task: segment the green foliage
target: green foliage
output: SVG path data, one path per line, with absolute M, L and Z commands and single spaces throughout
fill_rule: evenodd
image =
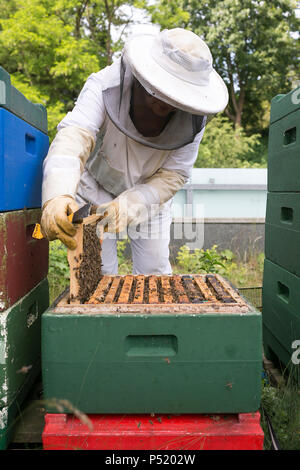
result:
M 50 142 L 52 141 L 52 140 L 55 136 L 56 132 L 56 128 L 58 124 L 64 117 L 66 113 L 65 110 L 64 104 L 60 101 L 52 101 L 52 102 L 48 104 L 47 108 L 48 126 L 48 131 Z
M 227 84 L 229 95 L 229 103 L 224 113 L 216 118 L 207 126 L 196 163 L 196 167 L 267 167 L 266 131 L 269 125 L 270 100 L 279 93 L 286 93 L 290 91 L 293 78 L 299 77 L 299 45 L 295 38 L 299 30 L 299 21 L 295 14 L 297 4 L 296 0 L 277 0 L 272 2 L 266 1 L 246 0 L 242 2 L 231 0 L 200 2 L 196 0 L 158 0 L 147 7 L 153 22 L 159 24 L 164 28 L 182 27 L 192 30 L 205 40 L 211 49 L 214 61 L 214 67 Z
M 177 27 L 186 27 L 188 23 L 190 17 L 190 13 L 185 9 L 183 0 L 163 0 L 156 3 L 144 4 L 150 14 L 153 22 L 160 25 L 161 29 L 169 29 Z
M 256 168 L 267 168 L 268 152 L 268 136 L 263 136 L 258 139 L 258 142 L 251 147 L 250 151 L 246 151 L 238 157 L 242 160 L 242 163 L 244 166 L 246 161 L 249 165 L 249 167 Z
M 264 446 L 266 450 L 271 449 L 271 441 L 264 412 L 267 412 L 272 424 L 274 431 L 279 442 L 280 448 L 282 450 L 300 450 L 300 396 L 298 388 L 290 378 L 285 385 L 276 388 L 265 382 L 263 382 L 261 406 L 262 408 L 262 426 L 265 436 Z
M 49 243 L 49 273 L 56 276 L 60 278 L 68 279 L 70 278 L 69 273 L 69 267 L 67 259 L 67 249 L 59 240 L 55 240 Z
M 186 0 L 187 8 L 190 13 L 190 25 L 191 29 L 203 35 L 210 46 L 214 59 L 215 67 L 228 85 L 230 100 L 227 114 L 237 125 L 245 124 L 248 118 L 261 119 L 262 105 L 264 100 L 270 101 L 275 94 L 290 92 L 291 85 L 289 78 L 297 70 L 299 75 L 298 45 L 291 33 L 299 30 L 299 22 L 294 15 L 298 3 L 294 0 L 276 0 L 271 2 L 267 1 L 245 0 L 241 3 L 235 0 L 224 0 L 220 3 L 213 0 L 204 3 L 203 10 L 198 2 Z M 255 109 L 247 107 L 255 100 Z M 196 9 L 198 14 L 193 15 Z
M 210 0 L 203 2 L 196 0 L 158 0 L 148 8 L 153 21 L 162 24 L 163 28 L 180 27 L 185 27 L 200 35 L 209 44 L 214 60 L 214 67 L 224 80 L 228 86 L 230 100 L 226 113 L 235 125 L 246 127 L 250 123 L 255 132 L 264 126 L 263 118 L 265 110 L 265 102 L 269 102 L 276 94 L 291 91 L 291 78 L 299 76 L 299 46 L 293 34 L 299 32 L 299 20 L 295 15 L 297 0 L 281 0 L 267 1 L 246 0 L 242 2 L 235 0 Z M 185 14 L 175 14 L 179 10 Z
M 117 252 L 118 262 L 119 274 L 123 275 L 128 274 L 132 272 L 132 263 L 125 255 L 125 251 L 129 243 L 129 239 L 125 238 L 127 239 L 119 240 L 117 242 Z
M 179 250 L 176 259 L 176 264 L 173 268 L 175 273 L 217 273 L 225 277 L 238 287 L 253 286 L 261 286 L 262 280 L 264 257 L 264 253 L 255 254 L 251 254 L 246 261 L 242 261 L 229 249 L 219 251 L 216 244 L 211 248 L 206 250 L 200 249 L 196 249 L 192 251 L 184 244 Z
M 177 263 L 184 272 L 189 273 L 198 273 L 202 272 L 209 273 L 216 273 L 220 272 L 220 268 L 226 268 L 223 262 L 226 258 L 222 254 L 217 251 L 217 246 L 216 245 L 211 248 L 206 250 L 200 249 L 196 249 L 192 251 L 185 245 L 179 249 L 178 254 L 176 258 Z
M 259 134 L 254 134 L 248 137 L 241 127 L 234 129 L 233 123 L 226 116 L 218 115 L 206 127 L 199 151 L 195 166 L 199 168 L 214 168 L 257 167 L 262 163 L 258 162 L 252 162 L 251 159 L 260 143 Z
M 122 10 L 122 6 L 133 4 L 132 0 L 108 0 L 104 2 L 100 0 L 14 0 L 10 2 L 0 0 L 1 17 L 0 22 L 0 64 L 9 72 L 16 87 L 31 101 L 44 104 L 47 108 L 48 114 L 48 123 L 50 139 L 55 136 L 57 123 L 73 108 L 74 103 L 88 76 L 110 63 L 114 52 L 122 47 L 122 30 L 117 38 L 112 40 L 112 28 L 125 26 L 130 23 L 131 19 L 130 15 Z
M 210 47 L 214 58 L 214 65 L 227 84 L 230 97 L 229 105 L 226 111 L 227 117 L 217 117 L 207 127 L 196 165 L 200 167 L 215 166 L 251 167 L 266 166 L 267 146 L 264 130 L 268 128 L 270 99 L 276 94 L 290 91 L 292 79 L 299 76 L 298 45 L 291 33 L 299 30 L 299 22 L 295 16 L 296 0 L 278 0 L 274 2 L 247 0 L 242 4 L 234 0 L 199 2 L 195 0 L 158 0 L 154 3 L 146 0 L 82 0 L 0 0 L 0 63 L 9 72 L 16 87 L 32 101 L 42 103 L 47 107 L 50 139 L 54 138 L 57 124 L 72 107 L 87 77 L 110 63 L 113 55 L 121 49 L 127 25 L 134 21 L 129 7 L 147 9 L 153 21 L 163 28 L 183 27 L 193 30 L 206 40 Z M 119 28 L 118 38 L 114 28 Z M 236 125 L 236 132 L 230 122 Z M 244 129 L 239 129 L 241 123 Z
M 58 240 L 56 240 L 49 243 L 49 264 L 48 279 L 49 283 L 50 303 L 52 303 L 62 292 L 69 284 L 69 280 L 70 276 L 69 271 L 69 267 L 67 259 L 67 248 Z

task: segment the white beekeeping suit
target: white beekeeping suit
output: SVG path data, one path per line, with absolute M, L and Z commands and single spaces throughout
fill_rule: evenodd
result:
M 145 35 L 133 37 L 126 42 L 121 59 L 97 73 L 91 75 L 84 86 L 73 109 L 61 122 L 44 164 L 44 172 L 42 196 L 43 205 L 42 230 L 49 239 L 59 238 L 70 247 L 74 248 L 74 227 L 66 219 L 66 211 L 76 209 L 75 198 L 80 205 L 88 201 L 100 206 L 109 216 L 101 223 L 108 224 L 109 232 L 122 232 L 127 226 L 132 248 L 134 274 L 155 274 L 171 272 L 168 249 L 171 218 L 171 203 L 173 195 L 180 189 L 189 177 L 196 158 L 208 116 L 224 109 L 228 100 L 227 88 L 221 78 L 213 69 L 210 51 L 204 42 L 192 32 L 178 28 L 173 30 L 166 30 L 157 35 Z M 156 136 L 147 137 L 138 131 L 131 118 L 133 80 L 138 82 L 148 94 L 173 107 L 174 111 L 162 131 Z M 116 237 L 107 236 L 103 243 L 103 273 L 117 273 Z M 147 213 L 147 223 L 141 224 L 139 239 L 136 235 L 135 227 L 138 222 L 144 220 Z M 60 215 L 55 216 L 58 207 Z

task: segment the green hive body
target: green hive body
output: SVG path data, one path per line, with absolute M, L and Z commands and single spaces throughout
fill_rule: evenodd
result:
M 265 247 L 266 257 L 295 275 L 300 276 L 300 199 L 298 193 L 286 192 L 284 193 L 274 192 L 268 194 L 265 233 Z
M 41 131 L 47 134 L 48 130 L 47 119 L 47 112 L 45 107 L 40 104 L 34 104 L 27 100 L 23 94 L 11 85 L 10 75 L 0 66 L 0 106 L 6 109 Z
M 41 333 L 41 314 L 49 306 L 48 283 L 47 279 L 45 279 L 11 307 L 0 314 L 0 449 L 5 448 L 10 439 L 21 404 L 28 393 L 40 371 L 41 355 L 40 337 Z
M 268 359 L 281 362 L 283 366 L 287 367 L 299 383 L 299 365 L 293 363 L 292 359 L 294 351 L 293 342 L 300 340 L 300 195 L 300 91 L 300 86 L 286 95 L 279 95 L 272 100 L 269 138 L 268 161 L 268 191 L 266 221 L 265 244 L 266 258 L 264 268 L 263 291 L 263 330 L 264 350 Z
M 271 125 L 277 121 L 278 121 L 292 113 L 300 109 L 300 86 L 286 94 L 279 94 L 274 97 L 271 101 L 270 122 Z
M 42 366 L 45 401 L 49 400 L 49 411 L 62 412 L 59 408 L 51 407 L 53 399 L 66 400 L 74 407 L 85 413 L 236 413 L 257 411 L 260 404 L 262 349 L 261 314 L 250 306 L 247 313 L 211 313 L 193 313 L 192 309 L 187 313 L 170 313 L 166 305 L 164 313 L 132 313 L 112 312 L 102 304 L 103 310 L 97 314 L 97 306 L 84 304 L 71 308 L 68 314 L 68 307 L 53 306 L 44 313 L 42 319 Z
M 300 161 L 299 157 L 300 149 L 300 87 L 286 95 L 280 95 L 272 100 L 271 105 L 271 120 L 269 130 L 268 163 L 268 190 L 279 192 L 300 192 L 300 181 L 299 177 L 300 171 Z
M 266 259 L 264 268 L 263 297 L 264 344 L 266 345 L 266 354 L 271 359 L 273 353 L 286 365 L 293 369 L 293 372 L 297 372 L 297 367 L 293 367 L 291 360 L 293 354 L 295 350 L 292 346 L 293 342 L 300 339 L 300 277 L 294 275 L 287 270 Z

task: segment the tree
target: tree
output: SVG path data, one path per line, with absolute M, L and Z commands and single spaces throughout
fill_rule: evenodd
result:
M 260 134 L 254 134 L 247 136 L 241 127 L 235 129 L 232 122 L 225 116 L 220 114 L 213 119 L 208 125 L 205 131 L 200 145 L 195 167 L 202 168 L 227 168 L 242 167 L 246 168 L 251 167 L 262 167 L 266 166 L 266 162 L 261 157 L 260 161 L 253 161 L 256 152 L 260 143 Z
M 212 52 L 215 68 L 227 84 L 230 98 L 229 105 L 225 112 L 235 126 L 245 126 L 248 122 L 255 126 L 260 119 L 264 111 L 262 104 L 271 100 L 274 95 L 288 92 L 292 86 L 288 78 L 294 75 L 299 76 L 299 46 L 292 33 L 299 30 L 299 23 L 294 14 L 298 3 L 294 0 L 242 0 L 211 0 L 199 2 L 198 0 L 160 0 L 155 5 L 149 8 L 153 21 L 161 20 L 161 13 L 165 7 L 167 12 L 163 27 L 174 26 L 186 27 L 198 34 L 207 42 Z M 179 8 L 184 11 L 185 15 L 175 15 Z
M 54 136 L 56 126 L 66 113 L 74 106 L 74 102 L 88 76 L 109 64 L 115 51 L 119 50 L 122 46 L 122 35 L 126 26 L 131 20 L 131 14 L 121 9 L 125 5 L 133 5 L 132 0 L 112 0 L 14 0 L 10 3 L 0 0 L 0 5 L 3 9 L 0 21 L 0 64 L 10 73 L 14 85 L 30 99 L 35 102 L 41 102 L 47 107 L 50 138 Z M 118 27 L 122 30 L 117 34 Z
M 185 10 L 184 0 L 159 0 L 155 3 L 149 5 L 146 0 L 140 5 L 148 11 L 151 17 L 153 23 L 158 24 L 162 29 L 169 29 L 179 27 L 188 28 L 190 19 L 190 13 L 186 8 Z

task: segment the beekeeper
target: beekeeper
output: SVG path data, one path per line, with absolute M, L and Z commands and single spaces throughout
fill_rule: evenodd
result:
M 212 67 L 212 56 L 206 43 L 192 31 L 176 28 L 158 33 L 133 36 L 126 41 L 121 58 L 102 70 L 89 76 L 72 111 L 61 121 L 44 163 L 42 194 L 43 207 L 41 225 L 44 236 L 50 240 L 58 238 L 72 250 L 77 246 L 74 237 L 76 229 L 66 216 L 87 202 L 100 206 L 98 212 L 106 215 L 101 222 L 106 228 L 102 249 L 102 273 L 115 275 L 118 271 L 116 234 L 126 230 L 131 242 L 133 274 L 170 274 L 169 249 L 172 197 L 188 180 L 196 158 L 207 120 L 216 113 L 224 110 L 228 102 L 228 92 L 223 80 Z

